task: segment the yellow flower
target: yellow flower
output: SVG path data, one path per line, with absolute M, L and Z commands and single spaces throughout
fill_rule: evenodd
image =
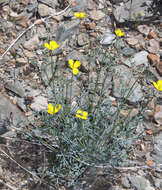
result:
M 115 34 L 120 37 L 123 36 L 124 36 L 124 34 L 120 28 L 119 28 L 115 30 Z
M 80 12 L 79 14 L 79 12 L 75 12 L 74 15 L 75 17 L 80 18 L 84 18 L 86 14 L 84 12 Z
M 138 16 L 141 17 L 143 14 L 143 12 L 138 12 Z
M 86 121 L 88 114 L 88 112 L 80 110 L 78 110 L 76 114 L 76 117 L 83 119 L 85 119 Z
M 56 104 L 56 106 L 54 106 L 51 104 L 49 104 L 48 107 L 48 113 L 50 114 L 54 114 L 60 111 L 61 107 L 61 105 L 60 104 Z
M 68 64 L 69 66 L 72 70 L 74 75 L 77 75 L 79 71 L 78 67 L 80 67 L 80 61 L 75 61 L 75 63 L 73 59 L 69 59 Z
M 162 91 L 162 80 L 158 80 L 156 84 L 156 82 L 153 82 L 153 84 L 157 90 L 158 89 L 160 91 Z
M 56 43 L 58 42 L 54 41 L 50 41 L 48 45 L 48 43 L 44 43 L 44 46 L 50 50 L 52 50 L 57 49 L 60 45 Z

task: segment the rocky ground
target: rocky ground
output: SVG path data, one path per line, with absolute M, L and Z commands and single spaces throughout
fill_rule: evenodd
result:
M 110 1 L 106 0 L 75 0 L 71 1 L 67 0 L 0 0 L 0 108 L 0 189 L 6 190 L 11 189 L 20 189 L 24 190 L 31 189 L 55 189 L 44 182 L 41 186 L 35 172 L 39 170 L 40 163 L 44 163 L 43 148 L 31 141 L 30 143 L 24 139 L 20 141 L 18 137 L 12 138 L 16 131 L 32 122 L 34 111 L 39 111 L 47 108 L 51 95 L 51 87 L 47 85 L 47 72 L 49 77 L 52 75 L 50 66 L 46 64 L 50 59 L 47 55 L 47 51 L 43 44 L 49 40 L 56 40 L 61 46 L 51 58 L 55 61 L 58 55 L 59 66 L 62 73 L 68 76 L 65 70 L 66 66 L 66 61 L 70 59 L 80 60 L 82 64 L 82 76 L 80 80 L 85 82 L 88 68 L 88 57 L 96 47 L 100 53 L 97 56 L 95 61 L 99 64 L 106 53 L 107 58 L 104 61 L 104 65 L 113 64 L 114 72 L 120 73 L 120 77 L 112 73 L 105 83 L 109 84 L 113 80 L 113 86 L 107 85 L 107 97 L 111 99 L 113 105 L 121 98 L 120 85 L 124 88 L 130 88 L 137 79 L 136 87 L 128 98 L 128 108 L 133 109 L 132 114 L 136 115 L 139 110 L 138 106 L 141 101 L 149 101 L 148 107 L 143 114 L 145 119 L 137 128 L 137 132 L 143 132 L 144 137 L 136 142 L 136 148 L 130 156 L 133 163 L 136 163 L 134 167 L 121 168 L 116 171 L 116 178 L 108 179 L 101 174 L 101 170 L 93 169 L 87 172 L 84 177 L 85 189 L 99 190 L 158 190 L 162 189 L 162 92 L 158 91 L 153 85 L 153 81 L 162 80 L 162 49 L 161 51 L 162 39 L 161 6 L 151 5 L 152 0 L 133 0 L 130 6 L 131 1 L 113 0 Z M 77 11 L 86 13 L 86 17 L 80 20 L 74 17 L 73 13 Z M 121 28 L 124 33 L 124 37 L 117 37 L 114 33 L 114 28 Z M 73 84 L 73 96 L 77 95 L 77 85 Z M 130 111 L 129 110 L 121 110 L 121 115 L 125 116 Z M 95 77 L 95 66 L 92 71 Z M 62 190 L 67 188 L 61 187 Z M 81 189 L 77 187 L 74 189 Z

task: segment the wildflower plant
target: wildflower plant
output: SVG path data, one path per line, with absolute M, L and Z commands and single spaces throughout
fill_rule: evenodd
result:
M 105 66 L 104 60 L 100 60 L 100 66 L 96 66 L 97 75 L 94 81 L 90 71 L 94 68 L 91 61 L 94 57 L 97 57 L 95 50 L 90 57 L 88 67 L 89 71 L 87 74 L 86 85 L 79 81 L 78 86 L 79 91 L 76 96 L 72 93 L 75 87 L 72 83 L 78 80 L 77 75 L 81 64 L 79 60 L 74 61 L 71 58 L 68 62 L 68 67 L 72 68 L 72 73 L 68 72 L 71 78 L 66 78 L 59 72 L 53 77 L 52 86 L 53 97 L 50 102 L 46 111 L 42 112 L 42 119 L 44 124 L 41 130 L 42 136 L 49 137 L 50 140 L 45 145 L 55 156 L 48 156 L 50 166 L 43 175 L 49 177 L 55 185 L 65 185 L 71 187 L 75 185 L 76 181 L 85 171 L 87 167 L 106 166 L 110 167 L 119 166 L 123 166 L 127 157 L 127 153 L 132 147 L 131 142 L 138 137 L 133 133 L 141 119 L 141 116 L 131 117 L 127 116 L 123 117 L 120 116 L 120 110 L 125 107 L 125 103 L 124 99 L 118 102 L 117 107 L 113 106 L 111 101 L 107 98 L 106 91 L 112 84 L 107 84 L 108 75 L 113 71 L 111 69 L 112 65 Z M 129 95 L 131 89 L 125 92 L 125 97 Z
M 125 161 L 128 153 L 131 149 L 133 140 L 139 136 L 135 134 L 135 130 L 138 124 L 142 119 L 140 115 L 133 117 L 129 117 L 129 113 L 126 117 L 121 117 L 120 110 L 126 107 L 124 97 L 128 97 L 132 89 L 124 90 L 123 88 L 123 96 L 116 106 L 113 105 L 107 94 L 107 89 L 112 88 L 112 80 L 108 81 L 109 74 L 113 72 L 111 69 L 113 63 L 113 58 L 110 59 L 112 63 L 106 64 L 107 57 L 105 53 L 104 58 L 96 63 L 92 61 L 98 58 L 100 54 L 97 50 L 92 51 L 88 61 L 88 72 L 84 77 L 86 78 L 84 83 L 78 78 L 84 74 L 79 70 L 82 63 L 78 60 L 69 59 L 65 65 L 69 67 L 65 68 L 70 77 L 64 76 L 64 74 L 59 71 L 58 61 L 52 62 L 52 52 L 61 46 L 54 41 L 43 44 L 48 49 L 51 56 L 51 70 L 52 76 L 49 77 L 46 72 L 48 83 L 45 85 L 49 87 L 52 94 L 47 109 L 40 114 L 43 122 L 41 129 L 37 128 L 40 132 L 39 139 L 48 150 L 53 153 L 48 158 L 50 164 L 42 176 L 48 176 L 55 185 L 65 185 L 69 187 L 74 186 L 78 178 L 83 175 L 87 167 L 108 167 L 121 166 L 125 165 Z M 86 15 L 82 13 L 73 13 L 78 18 L 82 18 Z M 120 30 L 116 30 L 116 36 L 122 36 L 125 34 Z M 93 79 L 92 70 L 96 70 L 96 77 Z M 48 141 L 44 142 L 44 137 L 48 137 Z M 75 94 L 74 92 L 78 86 L 78 90 Z M 69 72 L 69 68 L 73 70 Z

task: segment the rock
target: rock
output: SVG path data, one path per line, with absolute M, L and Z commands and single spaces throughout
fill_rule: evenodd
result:
M 26 27 L 30 24 L 30 21 L 28 17 L 27 16 L 27 15 L 20 14 L 16 19 L 15 23 L 20 26 L 25 28 Z
M 126 40 L 128 44 L 133 46 L 137 44 L 138 44 L 138 39 L 131 37 L 129 38 L 126 39 Z
M 129 116 L 130 117 L 135 117 L 139 112 L 137 108 L 133 108 L 132 110 L 122 110 L 121 108 L 120 113 L 120 115 L 125 117 Z
M 17 128 L 18 127 L 22 127 L 27 125 L 28 124 L 28 120 L 27 119 L 23 113 L 24 112 L 22 112 L 13 104 L 12 104 L 10 100 L 1 94 L 0 95 L 0 118 L 1 122 L 3 120 L 7 120 L 9 119 L 13 125 Z
M 162 188 L 162 179 L 154 178 L 153 177 L 155 187 L 160 188 L 158 189 Z
M 116 39 L 115 46 L 118 51 L 119 51 L 124 48 L 126 47 L 126 45 L 125 41 L 121 38 L 117 40 Z
M 60 43 L 70 37 L 72 33 L 73 32 L 79 27 L 80 21 L 78 18 L 77 20 L 75 20 L 71 21 L 66 24 L 59 26 L 56 32 L 56 38 L 58 42 L 59 43 Z
M 28 90 L 29 92 L 26 93 L 28 97 L 35 97 L 41 94 L 41 90 L 37 89 L 32 89 L 30 86 Z
M 67 92 L 67 96 L 69 99 L 71 95 L 72 99 L 74 99 L 74 98 L 79 96 L 81 92 L 81 90 L 79 86 L 79 82 L 78 84 L 76 81 L 72 82 L 72 92 L 70 87 L 69 86 L 66 93 L 66 88 L 63 89 L 63 94 L 66 94 Z M 83 97 L 82 99 L 81 97 L 80 102 L 82 102 Z
M 90 23 L 86 23 L 84 24 L 88 30 L 92 30 L 95 29 L 96 25 L 96 23 L 94 22 L 88 22 Z
M 162 31 L 159 31 L 158 37 L 162 38 Z
M 33 102 L 30 107 L 32 110 L 39 112 L 45 110 L 47 110 L 48 106 L 48 102 L 47 98 L 46 98 L 43 96 L 36 96 L 38 97 L 34 97 Z
M 46 5 L 53 8 L 56 8 L 56 6 L 59 6 L 58 1 L 59 0 L 38 0 L 38 2 Z
M 123 48 L 125 49 L 121 49 L 120 52 L 122 54 L 125 56 L 132 56 L 135 52 L 135 50 L 131 48 Z
M 155 109 L 156 110 L 154 116 L 155 121 L 160 125 L 162 125 L 162 106 L 161 105 L 157 105 Z
M 28 51 L 36 49 L 40 43 L 40 41 L 38 36 L 36 33 L 36 35 L 31 38 L 31 39 L 27 41 L 23 44 L 24 48 L 30 50 Z
M 124 188 L 130 188 L 131 187 L 129 181 L 126 177 L 122 177 L 122 184 Z
M 30 59 L 35 58 L 37 57 L 35 53 L 31 51 L 25 50 L 24 53 L 25 56 Z
M 53 9 L 48 6 L 43 4 L 39 4 L 38 7 L 38 13 L 41 14 L 39 15 L 43 17 L 54 14 L 56 13 L 55 9 Z
M 145 35 L 145 36 L 149 36 L 148 35 L 150 31 L 150 28 L 146 25 L 139 25 L 137 28 L 139 32 Z
M 152 155 L 154 159 L 155 163 L 159 165 L 159 170 L 162 171 L 162 132 L 159 133 L 159 134 L 155 136 L 154 141 L 154 149 L 152 153 Z
M 149 38 L 153 38 L 157 40 L 158 38 L 156 34 L 152 29 L 149 34 Z
M 28 3 L 27 8 L 27 12 L 29 13 L 33 13 L 37 11 L 38 4 L 37 1 L 35 1 L 31 3 Z
M 27 110 L 27 109 L 24 102 L 24 98 L 17 98 L 17 105 L 22 111 L 26 112 Z
M 142 65 L 142 64 L 146 66 L 148 66 L 148 57 L 147 59 L 148 53 L 145 51 L 141 51 L 137 53 L 131 58 L 127 59 L 124 63 L 126 65 L 130 67 L 135 66 Z
M 154 54 L 158 54 L 160 49 L 159 48 L 159 42 L 154 39 L 150 39 L 152 40 L 149 40 L 149 45 L 147 46 L 146 47 L 149 52 Z
M 132 1 L 128 1 L 119 5 L 115 6 L 114 15 L 114 16 L 117 21 L 122 23 L 126 21 L 143 20 L 144 17 L 148 17 L 153 15 L 153 13 L 148 11 L 147 10 L 149 5 L 150 7 L 152 2 L 149 0 L 134 0 Z
M 83 46 L 87 44 L 88 44 L 89 40 L 88 35 L 84 33 L 82 33 L 78 35 L 78 44 L 79 46 Z
M 12 91 L 13 92 L 17 95 L 21 97 L 25 97 L 25 91 L 22 85 L 19 81 L 14 81 L 16 82 L 9 82 L 5 83 L 4 87 L 8 90 Z
M 0 0 L 0 7 L 7 5 L 9 2 L 9 0 Z
M 156 64 L 156 68 L 160 75 L 162 76 L 162 61 L 161 61 Z
M 160 61 L 160 57 L 158 55 L 149 53 L 148 56 L 148 57 L 152 64 L 153 62 L 154 64 L 159 62 Z
M 104 35 L 102 39 L 100 40 L 100 44 L 105 45 L 109 45 L 113 43 L 114 42 L 115 42 L 116 35 L 114 34 L 109 30 L 107 30 Z
M 112 92 L 115 97 L 120 98 L 124 97 L 131 103 L 135 103 L 141 101 L 143 98 L 143 93 L 141 87 L 141 86 L 137 81 L 135 84 L 136 79 L 134 78 L 132 73 L 127 67 L 123 65 L 119 65 L 119 66 L 114 67 L 113 82 L 114 83 Z M 133 85 L 135 85 L 134 86 L 130 94 L 130 89 L 131 89 Z M 128 94 L 129 92 L 129 96 L 127 96 Z
M 150 184 L 150 183 L 145 177 L 141 176 L 129 176 L 128 178 L 132 185 L 132 186 L 138 190 L 154 190 L 153 186 L 152 188 Z
M 105 15 L 101 10 L 92 10 L 94 11 L 89 11 L 90 18 L 93 20 L 97 21 L 102 19 L 106 16 Z
M 84 12 L 85 9 L 90 8 L 92 7 L 92 3 L 94 6 L 94 2 L 91 0 L 85 0 L 79 1 L 81 0 L 75 0 L 73 3 L 73 11 L 76 12 Z
M 16 61 L 16 66 L 17 64 L 21 66 L 22 66 L 28 63 L 28 60 L 24 58 L 17 58 Z

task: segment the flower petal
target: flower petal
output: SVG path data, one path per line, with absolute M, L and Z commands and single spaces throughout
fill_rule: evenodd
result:
M 84 18 L 86 14 L 83 12 L 81 12 L 79 16 L 81 16 L 78 18 Z
M 156 84 L 156 82 L 153 82 L 154 87 L 158 90 L 161 91 L 162 91 L 162 80 L 158 80 Z
M 50 114 L 54 114 L 54 106 L 52 104 L 48 104 L 48 113 Z
M 53 104 L 48 104 L 48 113 L 50 114 L 54 114 L 60 111 L 61 107 L 61 105 L 60 104 L 56 104 L 56 106 L 52 105 Z
M 75 15 L 78 19 L 80 15 L 79 12 L 75 12 L 74 15 L 74 17 Z
M 72 70 L 74 75 L 77 75 L 79 72 L 80 71 L 76 68 L 72 68 L 74 69 Z
M 158 89 L 158 86 L 156 82 L 153 82 L 154 87 L 157 89 Z
M 68 63 L 69 67 L 73 69 L 74 65 L 74 60 L 73 59 L 69 59 Z
M 49 44 L 48 43 L 44 43 L 44 46 L 49 49 Z
M 88 112 L 80 110 L 78 110 L 76 114 L 76 117 L 83 119 L 87 119 L 88 113 Z
M 86 14 L 84 12 L 78 13 L 80 12 L 75 12 L 74 15 L 75 16 L 78 18 L 84 18 Z
M 157 82 L 158 90 L 162 91 L 162 80 L 158 80 Z
M 56 104 L 55 111 L 55 112 L 59 112 L 61 108 L 61 105 L 60 104 Z
M 123 36 L 124 36 L 124 34 L 120 28 L 119 28 L 115 30 L 115 34 L 120 37 Z
M 58 42 L 54 41 L 50 41 L 48 45 L 48 43 L 44 43 L 44 46 L 50 50 L 53 50 L 59 47 L 60 45 L 56 43 Z
M 75 61 L 74 66 L 76 68 L 80 67 L 80 61 Z

